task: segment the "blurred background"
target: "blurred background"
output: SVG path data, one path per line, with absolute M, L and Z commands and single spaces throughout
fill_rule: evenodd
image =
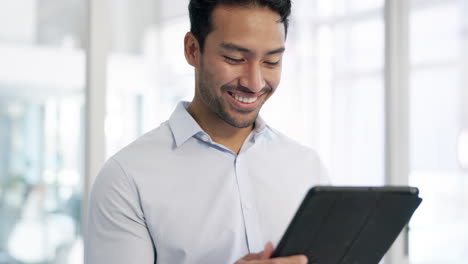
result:
M 300 142 L 318 150 L 335 185 L 358 185 L 409 184 L 419 187 L 424 201 L 405 231 L 385 260 L 386 264 L 468 264 L 468 0 L 295 0 L 284 62 L 282 82 L 277 92 L 264 107 L 262 114 L 269 124 Z M 0 263 L 83 264 L 83 228 L 89 187 L 103 161 L 140 135 L 156 127 L 167 118 L 180 100 L 191 100 L 193 93 L 193 70 L 185 61 L 183 53 L 183 36 L 189 29 L 187 0 L 5 0 L 0 3 Z

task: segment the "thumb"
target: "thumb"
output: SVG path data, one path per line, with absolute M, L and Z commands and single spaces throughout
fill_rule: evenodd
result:
M 265 245 L 264 250 L 263 250 L 261 259 L 269 259 L 271 256 L 274 250 L 273 245 L 271 242 L 267 242 Z

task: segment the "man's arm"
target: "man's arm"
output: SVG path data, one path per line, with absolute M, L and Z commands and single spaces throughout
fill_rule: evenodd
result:
M 128 177 L 125 172 L 117 161 L 110 159 L 105 165 L 96 179 L 90 196 L 88 226 L 86 234 L 85 253 L 85 264 L 101 264 L 105 263 L 122 264 L 133 263 L 146 264 L 155 263 L 155 250 L 148 230 L 146 226 L 137 189 L 132 179 Z

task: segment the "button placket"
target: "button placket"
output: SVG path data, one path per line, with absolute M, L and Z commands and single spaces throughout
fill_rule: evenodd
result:
M 246 234 L 249 250 L 251 252 L 258 252 L 262 250 L 263 246 L 261 242 L 261 236 L 257 213 L 255 209 L 254 202 L 254 195 L 252 186 L 249 177 L 247 167 L 243 159 L 243 155 L 238 155 L 236 159 L 236 176 L 238 181 L 243 214 Z

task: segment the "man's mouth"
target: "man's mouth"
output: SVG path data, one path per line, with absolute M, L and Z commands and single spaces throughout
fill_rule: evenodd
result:
M 233 98 L 239 102 L 246 104 L 249 104 L 254 103 L 258 100 L 259 96 L 247 97 L 236 94 L 237 93 L 228 92 Z

